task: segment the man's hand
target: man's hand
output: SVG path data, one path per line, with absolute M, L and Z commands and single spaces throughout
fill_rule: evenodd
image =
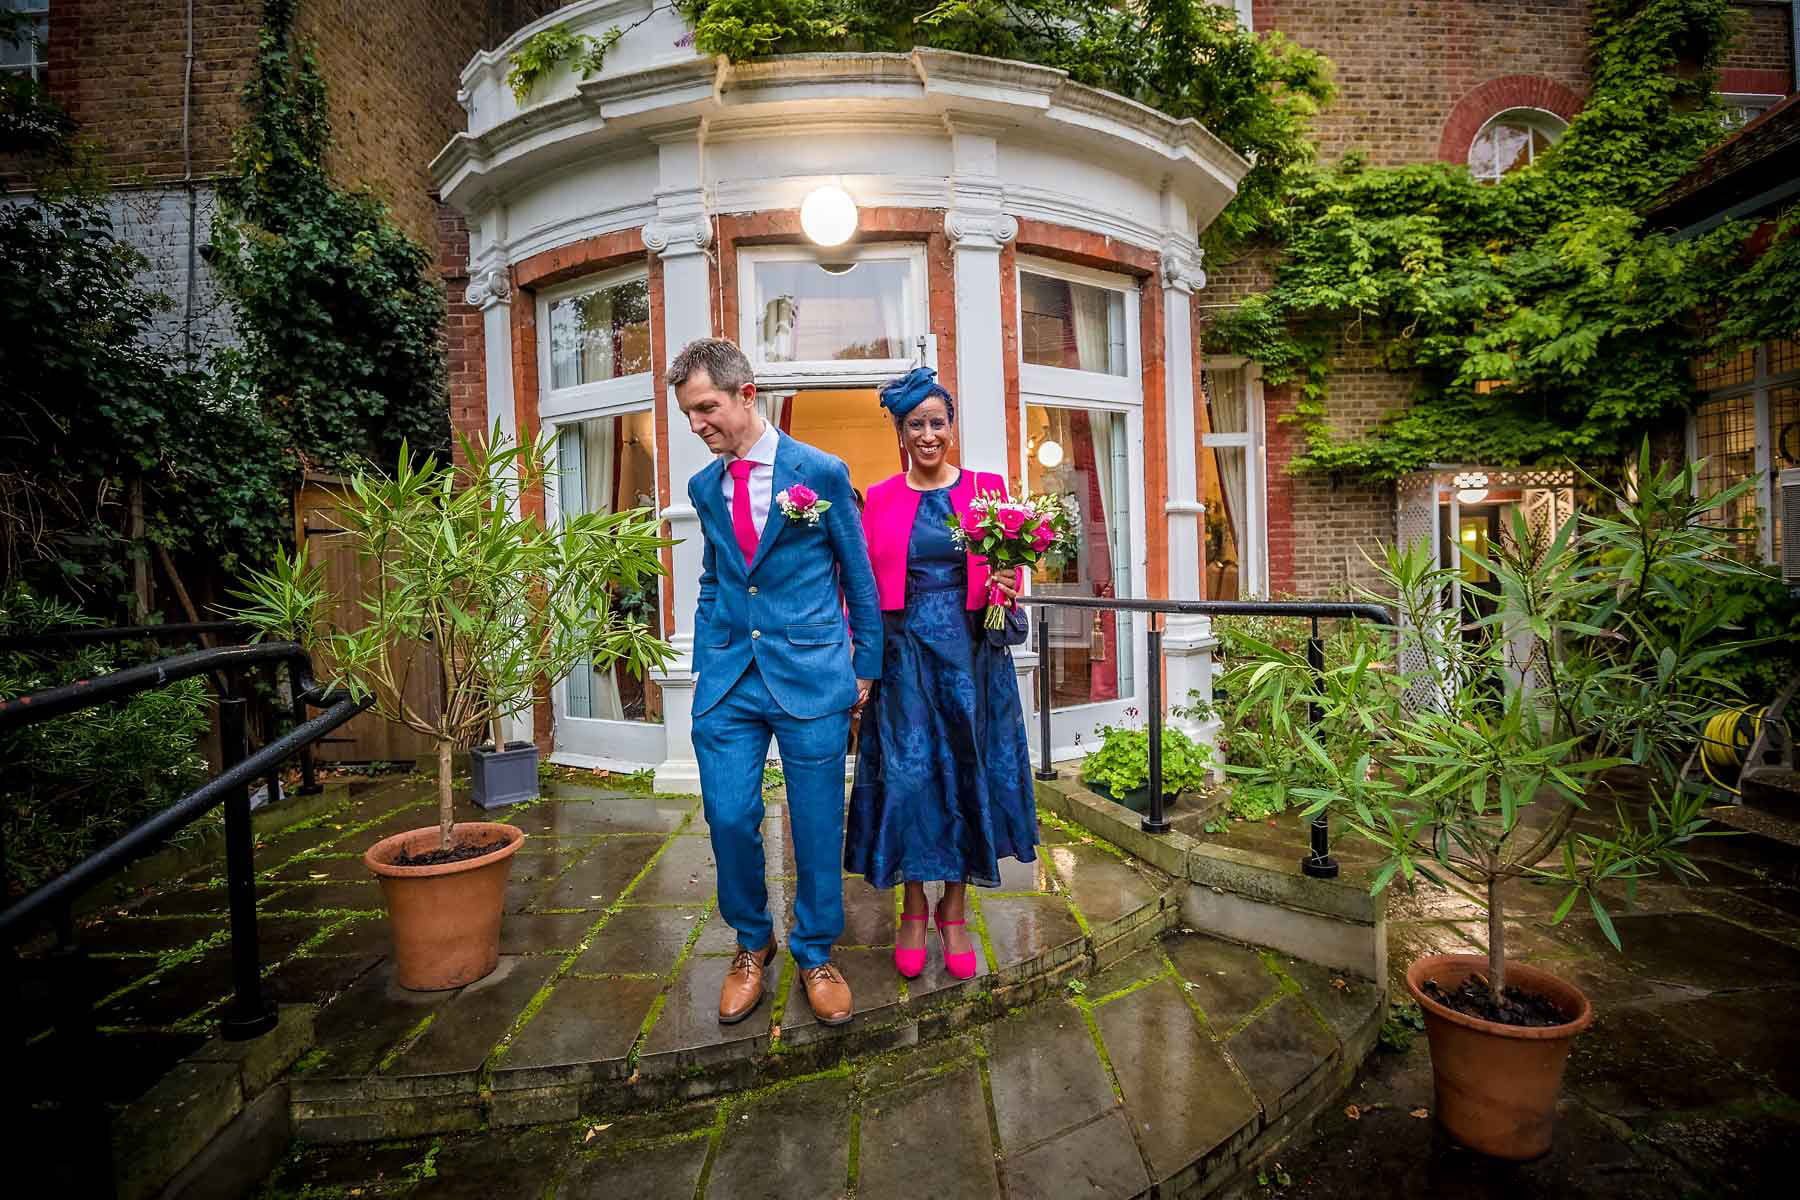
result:
M 859 714 L 865 705 L 874 680 L 857 678 L 857 698 L 851 710 L 852 714 Z

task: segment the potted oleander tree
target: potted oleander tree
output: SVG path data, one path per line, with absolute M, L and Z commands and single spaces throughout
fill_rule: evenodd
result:
M 1593 1019 L 1590 1000 L 1570 982 L 1508 957 L 1508 887 L 1527 879 L 1559 888 L 1556 924 L 1577 913 L 1618 949 L 1622 943 L 1608 910 L 1651 874 L 1699 875 L 1685 848 L 1705 832 L 1704 793 L 1683 784 L 1683 768 L 1721 685 L 1711 667 L 1743 647 L 1722 624 L 1716 599 L 1733 576 L 1752 571 L 1734 555 L 1733 531 L 1713 522 L 1749 484 L 1699 498 L 1697 463 L 1676 470 L 1654 466 L 1645 447 L 1633 487 L 1621 495 L 1590 479 L 1598 504 L 1538 536 L 1519 515 L 1486 557 L 1463 550 L 1490 578 L 1460 585 L 1486 600 L 1492 615 L 1471 618 L 1449 604 L 1453 579 L 1424 545 L 1392 548 L 1378 567 L 1383 589 L 1368 598 L 1399 606 L 1398 645 L 1358 639 L 1317 678 L 1299 653 L 1252 641 L 1223 684 L 1235 704 L 1256 709 L 1307 762 L 1304 781 L 1268 768 L 1264 786 L 1283 786 L 1313 814 L 1326 810 L 1385 852 L 1371 886 L 1456 883 L 1486 899 L 1487 955 L 1427 955 L 1410 964 L 1405 979 L 1427 1022 L 1440 1124 L 1463 1145 L 1496 1157 L 1525 1160 L 1548 1151 L 1563 1070 L 1572 1041 Z M 1321 712 L 1320 728 L 1307 720 L 1312 704 Z
M 520 508 L 520 496 L 541 487 L 550 472 L 552 440 L 533 436 L 511 443 L 497 428 L 485 442 L 462 441 L 464 464 L 415 457 L 403 446 L 394 472 L 358 471 L 341 514 L 344 537 L 363 563 L 367 590 L 362 596 L 336 596 L 303 547 L 249 580 L 237 614 L 265 636 L 297 639 L 335 683 L 372 700 L 373 712 L 431 737 L 436 749 L 438 824 L 386 838 L 368 849 L 364 861 L 381 881 L 393 931 L 397 977 L 402 986 L 423 991 L 458 987 L 485 976 L 496 966 L 502 903 L 511 860 L 524 836 L 514 825 L 454 819 L 452 774 L 454 754 L 493 730 L 495 752 L 503 755 L 501 720 L 531 706 L 541 685 L 578 667 L 624 665 L 637 674 L 666 662 L 673 652 L 634 612 L 621 611 L 614 597 L 636 593 L 662 573 L 659 519 L 647 509 L 565 515 L 549 528 Z M 424 711 L 408 699 L 408 672 L 422 663 L 437 671 L 438 706 Z M 536 778 L 535 750 L 525 747 L 529 776 Z

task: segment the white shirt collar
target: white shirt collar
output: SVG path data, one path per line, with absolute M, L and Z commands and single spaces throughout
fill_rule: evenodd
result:
M 750 449 L 741 457 L 758 464 L 772 466 L 776 460 L 777 446 L 779 434 L 775 424 L 765 419 L 763 433 Z M 729 461 L 733 457 L 727 454 L 723 456 Z

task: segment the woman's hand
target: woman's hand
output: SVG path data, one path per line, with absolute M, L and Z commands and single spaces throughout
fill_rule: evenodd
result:
M 1020 593 L 1020 584 L 1019 573 L 1016 568 L 1011 571 L 993 574 L 991 578 L 992 587 L 1005 601 L 1009 607 L 1015 603 Z

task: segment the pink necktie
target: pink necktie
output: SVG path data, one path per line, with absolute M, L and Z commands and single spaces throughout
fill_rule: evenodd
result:
M 759 539 L 755 527 L 752 514 L 749 483 L 750 474 L 756 464 L 749 459 L 735 459 L 728 464 L 728 469 L 734 482 L 732 510 L 734 534 L 744 556 L 746 567 L 750 565 L 756 551 Z

